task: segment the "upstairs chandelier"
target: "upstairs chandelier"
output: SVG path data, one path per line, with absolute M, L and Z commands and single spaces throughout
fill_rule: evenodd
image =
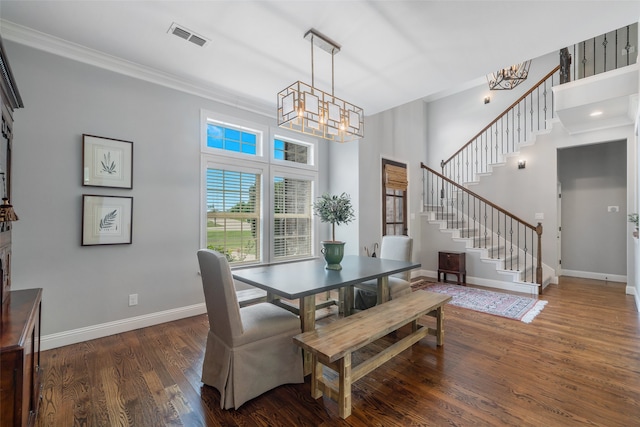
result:
M 509 90 L 514 88 L 527 79 L 531 62 L 531 60 L 529 60 L 500 70 L 487 76 L 487 78 L 490 90 Z
M 364 138 L 364 114 L 363 109 L 335 96 L 334 91 L 334 55 L 340 51 L 340 46 L 314 29 L 310 29 L 303 37 L 311 43 L 311 86 L 299 80 L 277 94 L 277 118 L 279 127 L 286 128 L 309 135 L 332 141 L 345 142 Z M 331 54 L 331 94 L 325 92 L 315 87 L 314 70 L 314 45 Z

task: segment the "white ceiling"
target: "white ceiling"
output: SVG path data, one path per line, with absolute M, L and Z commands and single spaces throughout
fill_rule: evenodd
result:
M 313 28 L 339 43 L 343 49 L 335 56 L 335 95 L 361 107 L 369 115 L 473 81 L 498 68 L 537 57 L 606 32 L 639 21 L 640 1 L 450 1 L 359 0 L 321 1 L 308 0 L 112 1 L 10 1 L 0 0 L 0 32 L 3 38 L 19 42 L 30 29 L 170 75 L 209 92 L 237 98 L 239 103 L 249 100 L 260 108 L 275 112 L 276 94 L 296 80 L 311 83 L 311 46 L 303 37 L 307 30 Z M 321 90 L 331 91 L 331 55 L 315 48 L 315 83 Z M 202 48 L 167 33 L 174 22 L 212 41 Z

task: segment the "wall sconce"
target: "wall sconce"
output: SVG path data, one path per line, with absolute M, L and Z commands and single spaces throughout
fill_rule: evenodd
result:
M 526 166 L 526 161 L 524 160 L 519 160 L 518 163 L 518 169 L 524 169 Z
M 486 104 L 490 103 L 491 99 L 490 96 L 486 96 L 484 99 L 484 104 Z
M 3 191 L 4 191 L 2 200 L 2 204 L 0 204 L 0 223 L 3 223 L 16 221 L 19 219 L 12 206 L 9 202 L 9 200 L 6 196 L 6 189 L 5 174 L 4 172 L 0 172 L 2 176 L 3 184 Z

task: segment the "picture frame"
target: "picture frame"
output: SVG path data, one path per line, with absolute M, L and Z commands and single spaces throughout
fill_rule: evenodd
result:
M 102 137 L 93 135 L 83 134 L 83 186 L 90 186 L 116 188 L 132 189 L 133 165 L 133 142 L 122 140 Z
M 93 195 L 83 194 L 83 201 L 82 226 L 82 246 L 107 245 L 128 244 L 132 244 L 132 227 L 133 197 Z

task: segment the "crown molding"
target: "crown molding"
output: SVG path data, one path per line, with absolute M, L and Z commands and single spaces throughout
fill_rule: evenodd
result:
M 0 18 L 0 27 L 3 39 L 7 40 L 53 54 L 100 68 L 204 98 L 233 107 L 275 119 L 275 107 L 231 92 L 221 87 L 200 84 L 182 79 L 170 74 L 126 60 L 58 38 Z

